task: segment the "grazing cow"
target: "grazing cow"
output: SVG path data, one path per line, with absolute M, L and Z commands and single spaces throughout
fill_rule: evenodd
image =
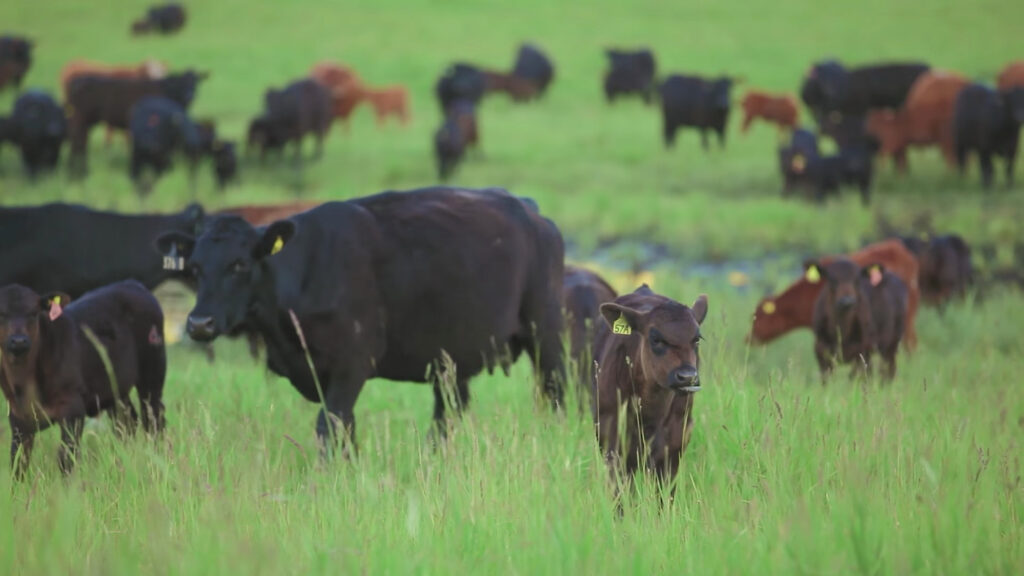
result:
M 94 417 L 104 410 L 123 425 L 121 433 L 133 431 L 139 417 L 130 397 L 132 389 L 137 390 L 143 427 L 149 432 L 158 432 L 164 428 L 163 389 L 166 371 L 166 354 L 163 336 L 164 317 L 159 302 L 139 282 L 125 281 L 93 291 L 74 302 L 64 293 L 50 293 L 42 296 L 26 286 L 11 284 L 0 288 L 0 348 L 2 352 L 0 386 L 8 403 L 12 437 L 11 448 L 12 468 L 17 479 L 23 478 L 33 448 L 35 434 L 55 424 L 60 427 L 63 444 L 58 452 L 61 471 L 69 473 L 74 465 L 85 416 Z
M 1024 61 L 1016 61 L 1007 65 L 999 74 L 997 78 L 997 89 L 1002 92 L 1006 92 L 1014 88 L 1024 88 Z
M 835 112 L 845 115 L 863 116 L 871 109 L 881 108 L 898 109 L 902 107 L 909 92 L 916 79 L 931 68 L 926 63 L 887 63 L 849 68 L 832 59 L 814 64 L 808 72 L 801 88 L 801 99 L 815 114 L 818 119 Z
M 315 147 L 314 158 L 319 159 L 323 151 L 323 140 L 329 130 L 332 119 L 331 106 L 331 95 L 329 90 L 315 80 L 307 78 L 293 82 L 283 89 L 270 89 L 265 92 L 265 119 L 272 133 L 286 145 L 290 142 L 294 143 L 296 161 L 301 160 L 302 139 L 309 133 L 315 137 Z
M 189 178 L 194 196 L 196 168 L 204 147 L 203 139 L 208 140 L 207 146 L 212 149 L 212 134 L 204 138 L 198 126 L 189 118 L 185 109 L 176 102 L 163 96 L 149 96 L 138 101 L 132 108 L 130 123 L 132 147 L 130 174 L 138 192 L 144 196 L 152 190 L 153 181 L 142 181 L 143 171 L 147 168 L 152 168 L 156 179 L 171 167 L 172 156 L 177 153 L 184 154 L 188 158 Z
M 798 124 L 798 111 L 796 98 L 787 94 L 777 95 L 751 90 L 744 97 L 741 104 L 744 112 L 742 127 L 742 132 L 747 133 L 754 119 L 759 118 L 775 124 L 782 129 L 795 129 Z
M 809 275 L 818 275 L 824 282 L 815 302 L 812 325 L 815 335 L 814 351 L 824 381 L 832 373 L 836 359 L 844 363 L 854 363 L 854 374 L 871 372 L 871 356 L 877 351 L 885 362 L 884 378 L 890 381 L 896 374 L 896 355 L 905 327 L 908 293 L 906 284 L 896 275 L 885 271 L 884 266 L 876 263 L 862 266 L 848 259 L 841 258 L 826 264 L 811 261 L 804 265 Z
M 522 44 L 519 48 L 513 68 L 513 74 L 518 77 L 530 81 L 535 88 L 537 97 L 543 96 L 554 77 L 555 72 L 553 63 L 539 47 L 531 44 Z
M 957 234 L 930 236 L 923 239 L 915 237 L 900 237 L 906 248 L 915 254 L 919 262 L 919 284 L 921 296 L 925 303 L 934 306 L 942 307 L 954 297 L 963 298 L 974 279 L 973 267 L 971 259 L 971 249 L 964 239 Z
M 264 113 L 250 121 L 247 133 L 246 148 L 246 155 L 250 156 L 254 149 L 258 149 L 260 162 L 264 162 L 268 153 L 282 154 L 287 141 L 282 127 L 271 121 L 268 115 Z
M 863 206 L 869 205 L 871 188 L 873 177 L 873 164 L 872 160 L 873 150 L 865 149 L 840 150 L 838 154 L 826 156 L 807 157 L 803 162 L 794 156 L 790 169 L 797 175 L 798 180 L 813 191 L 815 199 L 819 202 L 823 202 L 827 195 L 838 193 L 840 187 L 844 185 L 855 186 L 859 189 Z
M 436 132 L 434 138 L 435 156 L 437 164 L 439 179 L 443 181 L 447 180 L 461 161 L 468 147 L 479 147 L 479 136 L 476 115 L 476 106 L 470 101 L 458 101 L 450 105 L 443 124 Z
M 892 157 L 898 170 L 904 173 L 907 168 L 906 153 L 907 147 L 938 145 L 942 151 L 948 165 L 954 165 L 955 159 L 952 127 L 956 100 L 961 90 L 970 82 L 958 74 L 940 71 L 930 71 L 920 76 L 911 89 L 901 110 L 897 111 L 883 110 L 873 111 L 868 115 L 867 130 L 880 140 L 880 154 Z
M 445 421 L 445 376 L 455 378 L 455 404 L 461 408 L 468 402 L 468 380 L 485 368 L 505 367 L 524 351 L 530 355 L 553 402 L 560 402 L 564 376 L 560 335 L 562 324 L 563 243 L 557 228 L 531 205 L 499 189 L 481 190 L 431 188 L 405 192 L 389 192 L 343 202 L 332 202 L 259 229 L 232 215 L 212 219 L 200 237 L 168 233 L 157 242 L 163 255 L 183 254 L 198 284 L 197 302 L 188 319 L 188 332 L 194 340 L 207 341 L 248 328 L 259 332 L 266 343 L 269 369 L 287 378 L 306 399 L 324 403 L 316 428 L 321 442 L 336 437 L 334 417 L 340 418 L 345 433 L 355 440 L 354 404 L 365 381 L 371 378 L 434 383 L 436 423 Z M 454 362 L 458 376 L 439 372 L 445 354 Z
M 616 299 L 617 293 L 609 284 L 595 272 L 575 266 L 566 265 L 563 283 L 563 303 L 566 313 L 566 320 L 569 329 L 570 357 L 575 363 L 581 403 L 588 398 L 592 387 L 593 367 L 592 347 L 599 324 L 603 322 L 599 305 Z
M 333 62 L 321 62 L 314 65 L 310 72 L 309 77 L 327 87 L 331 94 L 332 104 L 332 112 L 334 119 L 338 120 L 347 131 L 348 127 L 348 119 L 357 107 L 364 99 L 363 83 L 357 74 L 349 67 Z
M 606 49 L 605 53 L 609 61 L 609 67 L 605 74 L 603 85 L 605 95 L 608 102 L 612 104 L 617 97 L 636 94 L 642 97 L 645 103 L 652 103 L 656 88 L 655 84 L 656 62 L 653 53 L 648 49 L 629 51 L 614 49 Z
M 34 177 L 41 172 L 55 169 L 59 160 L 60 152 L 67 130 L 67 124 L 64 111 L 50 95 L 41 91 L 26 91 L 19 96 L 15 103 L 7 129 L 7 135 L 10 141 L 18 145 L 20 149 L 23 165 L 30 177 Z
M 25 38 L 9 35 L 2 35 L 0 39 L 0 91 L 10 84 L 19 89 L 21 84 L 31 65 L 33 42 Z
M 455 63 L 448 68 L 436 84 L 435 90 L 442 112 L 447 114 L 450 107 L 458 101 L 467 101 L 478 106 L 486 91 L 486 80 L 482 71 L 476 67 L 465 63 Z
M 83 206 L 64 204 L 48 204 L 40 206 L 0 208 L 0 286 L 13 283 L 21 284 L 41 293 L 62 290 L 76 298 L 88 291 L 122 280 L 135 279 L 151 290 L 167 279 L 180 276 L 176 271 L 164 269 L 148 248 L 159 234 L 172 231 L 195 233 L 204 220 L 203 209 L 195 203 L 179 213 L 163 215 L 129 215 L 91 210 Z
M 485 94 L 500 92 L 505 92 L 514 102 L 524 102 L 534 98 L 537 94 L 537 89 L 532 81 L 518 77 L 514 74 L 508 74 L 496 71 L 488 70 L 481 70 L 484 80 L 484 90 Z
M 631 476 L 644 466 L 664 481 L 671 481 L 677 472 L 679 461 L 689 442 L 693 426 L 692 413 L 695 393 L 701 389 L 699 343 L 701 339 L 700 327 L 707 315 L 708 303 L 705 295 L 700 295 L 691 308 L 655 293 L 645 284 L 632 293 L 621 296 L 599 307 L 604 320 L 598 327 L 594 351 L 597 368 L 593 396 L 594 415 L 599 443 L 614 477 L 620 470 Z M 625 437 L 620 439 L 620 426 L 624 427 Z
M 812 326 L 814 303 L 821 289 L 820 277 L 803 276 L 779 294 L 761 300 L 756 308 L 750 333 L 747 340 L 754 344 L 766 344 L 794 329 Z M 905 317 L 905 332 L 903 341 L 909 350 L 913 350 L 917 343 L 915 323 L 920 296 L 918 279 L 919 275 L 919 265 L 917 259 L 900 241 L 888 240 L 867 246 L 846 256 L 862 267 L 874 263 L 880 263 L 891 273 L 897 275 L 908 288 L 907 307 Z M 823 264 L 828 264 L 841 257 L 825 257 L 818 261 Z
M 148 9 L 145 16 L 133 22 L 131 29 L 133 35 L 143 35 L 153 32 L 163 34 L 170 34 L 180 31 L 184 26 L 186 19 L 186 9 L 179 3 L 169 3 L 162 5 L 154 6 Z
M 290 218 L 295 215 L 313 209 L 323 203 L 319 201 L 293 201 L 289 203 L 265 205 L 245 205 L 226 208 L 217 211 L 213 215 L 220 216 L 234 215 L 240 217 L 253 226 L 258 227 L 269 225 L 276 221 Z
M 979 84 L 973 84 L 964 88 L 957 97 L 954 116 L 954 138 L 956 162 L 961 174 L 965 170 L 968 154 L 974 150 L 978 155 L 984 189 L 990 188 L 993 181 L 993 156 L 1002 157 L 1006 162 L 1006 181 L 1008 187 L 1012 186 L 1021 125 L 1024 121 L 1024 88 L 1014 88 L 1006 92 L 998 92 Z
M 780 171 L 783 177 L 783 184 L 782 195 L 787 196 L 796 186 L 804 181 L 803 176 L 808 160 L 816 158 L 820 155 L 817 135 L 809 130 L 798 128 L 791 133 L 788 145 L 778 148 L 778 154 Z
M 87 76 L 96 76 L 113 78 L 138 79 L 157 79 L 164 78 L 168 73 L 168 67 L 166 63 L 160 60 L 148 59 L 136 65 L 110 65 L 92 61 L 78 59 L 70 62 L 61 69 L 60 82 L 65 99 L 67 102 L 71 83 L 76 78 Z M 114 132 L 112 127 L 107 126 L 105 136 L 105 142 L 108 146 L 112 142 Z
M 219 190 L 224 190 L 226 186 L 237 179 L 238 167 L 238 158 L 235 143 L 231 141 L 217 139 L 212 143 L 212 153 L 214 172 Z
M 67 108 L 69 112 L 69 136 L 71 143 L 71 173 L 83 175 L 86 169 L 86 152 L 89 132 L 94 125 L 101 122 L 111 127 L 124 130 L 128 129 L 131 109 L 137 102 L 148 96 L 166 96 L 187 110 L 193 101 L 199 82 L 208 77 L 208 73 L 186 72 L 169 75 L 160 79 L 141 79 L 109 78 L 90 76 L 79 77 L 72 80 L 68 93 Z
M 702 147 L 708 150 L 707 129 L 713 130 L 717 134 L 721 148 L 725 146 L 725 130 L 730 109 L 730 92 L 733 81 L 731 78 L 706 79 L 695 76 L 671 75 L 659 86 L 663 117 L 663 134 L 665 147 L 670 149 L 674 144 L 676 130 L 681 127 L 694 127 L 700 130 Z
M 374 111 L 376 122 L 379 126 L 383 125 L 389 116 L 396 116 L 403 125 L 408 125 L 410 117 L 408 101 L 408 93 L 405 87 L 399 85 L 376 88 L 367 87 L 357 88 L 360 100 L 368 101 Z

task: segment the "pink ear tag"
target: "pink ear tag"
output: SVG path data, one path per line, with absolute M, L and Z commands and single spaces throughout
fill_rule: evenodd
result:
M 876 266 L 871 268 L 869 275 L 870 282 L 872 286 L 877 286 L 881 283 L 882 279 L 882 273 L 880 269 Z
M 61 296 L 56 296 L 50 301 L 49 319 L 53 321 L 60 317 L 62 313 L 62 308 L 60 304 Z

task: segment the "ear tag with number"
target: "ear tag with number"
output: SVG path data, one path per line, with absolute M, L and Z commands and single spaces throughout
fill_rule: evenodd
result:
M 621 335 L 629 335 L 633 332 L 629 324 L 624 315 L 620 313 L 620 317 L 614 322 L 613 327 L 613 333 Z

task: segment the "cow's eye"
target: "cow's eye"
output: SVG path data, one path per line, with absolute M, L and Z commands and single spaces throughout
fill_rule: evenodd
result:
M 696 347 L 698 346 L 700 342 L 704 340 L 704 338 L 702 335 L 698 334 L 692 341 L 692 345 Z
M 245 272 L 247 269 L 247 264 L 243 261 L 235 261 L 231 266 L 231 271 L 237 274 Z

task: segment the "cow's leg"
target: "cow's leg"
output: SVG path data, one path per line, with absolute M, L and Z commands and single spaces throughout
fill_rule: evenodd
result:
M 828 345 L 823 342 L 816 340 L 814 349 L 816 358 L 818 363 L 822 381 L 824 385 L 831 375 L 834 369 L 834 350 Z
M 61 470 L 64 474 L 69 474 L 73 469 L 78 457 L 79 451 L 78 449 L 84 423 L 84 417 L 80 416 L 75 416 L 64 420 L 60 422 L 61 436 L 61 445 L 58 451 L 58 463 Z
M 144 184 L 141 179 L 143 171 L 143 161 L 142 154 L 134 147 L 133 147 L 130 160 L 130 176 L 137 193 L 141 195 L 145 193 Z
M 349 444 L 353 452 L 357 451 L 356 426 L 354 415 L 354 406 L 365 381 L 364 377 L 347 377 L 329 381 L 329 387 L 325 392 L 325 407 L 321 408 L 317 419 L 316 430 L 321 457 L 325 459 L 330 457 L 332 448 L 339 442 L 343 442 L 342 457 L 349 458 Z M 327 384 L 329 380 L 321 379 L 321 384 Z M 337 426 L 340 421 L 342 427 L 340 431 Z
M 129 397 L 125 397 L 110 408 L 106 410 L 107 414 L 111 419 L 114 427 L 115 433 L 119 438 L 123 438 L 133 433 L 138 426 L 139 417 L 134 405 Z
M 893 159 L 896 169 L 900 174 L 904 174 L 908 173 L 907 148 L 905 147 L 900 147 L 893 153 Z
M 1006 185 L 1008 189 L 1012 189 L 1014 182 L 1014 167 L 1017 154 L 1015 146 L 1008 154 L 1006 158 L 1006 165 L 1005 169 L 1006 179 Z
M 991 188 L 993 177 L 994 168 L 993 164 L 992 153 L 990 150 L 979 151 L 979 160 L 982 176 L 982 185 L 986 190 Z
M 958 144 L 955 148 L 955 165 L 960 176 L 963 177 L 966 171 L 967 151 L 966 147 Z
M 34 446 L 34 440 L 35 436 L 33 432 L 23 431 L 13 425 L 11 427 L 12 435 L 10 452 L 12 472 L 15 479 L 19 481 L 24 479 Z
M 438 375 L 433 385 L 434 398 L 435 402 L 433 415 L 434 433 L 441 439 L 446 438 L 449 423 L 447 409 L 450 408 L 455 417 L 460 417 L 469 404 L 470 398 L 468 378 L 457 378 L 453 387 L 446 386 L 444 375 Z
M 726 144 L 726 132 L 725 127 L 723 124 L 722 126 L 718 126 L 715 130 L 718 138 L 720 149 L 724 149 Z
M 705 152 L 709 150 L 709 142 L 706 130 L 700 128 L 700 132 L 701 142 L 702 148 Z
M 673 148 L 675 143 L 676 127 L 666 118 L 663 122 L 663 140 L 665 148 L 669 149 Z
M 562 320 L 561 305 L 559 299 L 547 298 L 548 301 L 540 304 L 539 311 L 526 316 L 532 320 L 532 325 L 524 328 L 531 331 L 531 338 L 527 339 L 525 348 L 530 357 L 540 382 L 542 391 L 551 404 L 553 409 L 558 410 L 564 405 L 564 384 L 566 380 L 566 373 L 564 363 L 564 350 L 561 337 Z

